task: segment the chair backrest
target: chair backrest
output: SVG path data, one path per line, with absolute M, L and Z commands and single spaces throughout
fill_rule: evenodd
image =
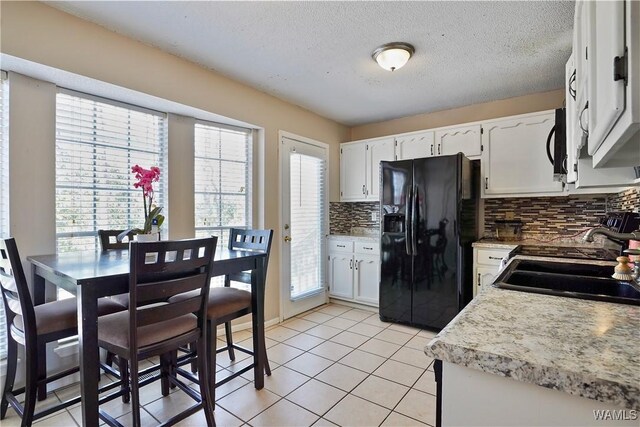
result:
M 270 252 L 273 234 L 273 230 L 263 230 L 241 229 L 231 228 L 229 237 L 228 248 L 231 250 L 245 250 L 263 252 L 267 253 L 267 263 Z
M 35 314 L 33 304 L 20 258 L 14 237 L 0 240 L 0 287 L 4 304 L 7 328 L 7 338 L 11 331 L 11 326 L 16 316 L 22 316 L 23 328 L 25 339 L 30 341 L 35 338 L 36 334 Z
M 273 229 L 263 230 L 241 229 L 231 228 L 228 245 L 228 249 L 233 250 L 246 250 L 266 253 L 265 270 L 265 282 L 266 280 L 266 273 L 268 265 L 273 234 Z M 230 280 L 238 282 L 251 283 L 251 276 L 247 273 L 236 273 L 228 276 Z
M 98 230 L 98 234 L 100 239 L 101 247 L 102 251 L 105 251 L 115 249 L 129 249 L 129 242 L 133 241 L 133 237 L 134 233 L 130 232 L 126 234 L 127 240 L 118 241 L 116 237 L 127 230 Z
M 129 304 L 130 318 L 130 346 L 136 348 L 136 334 L 139 327 L 168 320 L 191 313 L 198 313 L 198 327 L 204 330 L 211 273 L 217 241 L 216 237 L 201 239 L 193 239 L 174 241 L 163 241 L 143 243 L 131 241 L 129 250 L 130 262 Z M 193 297 L 175 302 L 166 301 L 173 295 L 199 290 Z M 147 306 L 155 302 L 167 302 L 163 304 Z

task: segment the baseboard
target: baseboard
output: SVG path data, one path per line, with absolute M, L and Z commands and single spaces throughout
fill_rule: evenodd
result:
M 250 330 L 252 327 L 252 323 L 250 322 L 246 322 L 238 324 L 232 324 L 232 331 Z M 270 320 L 264 322 L 265 328 L 275 325 L 281 322 L 279 318 L 274 318 Z M 224 336 L 225 332 L 224 325 L 218 325 L 216 336 Z
M 337 298 L 330 297 L 328 302 L 341 305 L 349 307 L 363 310 L 368 311 L 375 313 L 379 312 L 378 306 L 358 303 L 344 300 Z

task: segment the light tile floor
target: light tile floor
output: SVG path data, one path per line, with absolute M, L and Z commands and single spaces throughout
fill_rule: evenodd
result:
M 254 389 L 252 370 L 216 389 L 216 421 L 218 426 L 413 426 L 435 425 L 436 388 L 431 360 L 422 350 L 435 333 L 402 325 L 381 322 L 376 312 L 333 304 L 327 304 L 270 328 L 266 332 L 269 358 L 273 376 L 265 378 L 265 389 Z M 160 386 L 158 382 L 141 389 L 142 426 L 155 425 L 194 403 L 181 391 L 174 390 L 168 397 L 161 397 Z M 74 426 L 80 424 L 80 406 L 76 405 L 37 422 L 36 426 Z M 231 363 L 226 353 L 218 356 L 218 377 L 222 378 L 251 362 L 246 355 L 236 352 L 237 360 Z M 130 425 L 130 406 L 117 399 L 102 406 L 125 425 Z M 80 387 L 76 384 L 57 391 L 38 407 L 45 406 L 78 393 Z M 178 425 L 185 426 L 200 426 L 207 425 L 200 411 Z M 234 332 L 234 340 L 251 347 L 250 332 Z M 2 427 L 20 425 L 17 415 L 10 409 Z

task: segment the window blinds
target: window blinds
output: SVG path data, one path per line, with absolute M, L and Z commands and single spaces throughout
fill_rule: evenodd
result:
M 252 130 L 205 122 L 198 122 L 195 126 L 194 168 L 195 190 L 195 219 L 196 237 L 219 236 L 219 243 L 222 247 L 228 243 L 228 231 L 230 227 L 242 228 L 251 227 L 252 137 Z
M 131 167 L 137 164 L 147 169 L 157 165 L 162 171 L 160 182 L 154 185 L 156 206 L 163 206 L 166 216 L 166 118 L 165 114 L 113 101 L 68 91 L 60 91 L 56 99 L 56 235 L 58 252 L 99 249 L 97 229 L 126 229 L 143 227 L 144 219 L 142 190 L 133 188 L 134 176 L 131 172 Z
M 7 75 L 5 71 L 0 71 L 0 237 L 3 238 L 9 237 L 9 223 L 8 219 L 9 213 L 9 187 L 8 183 L 9 179 L 8 142 L 8 106 Z M 7 358 L 6 322 L 4 310 L 4 304 L 0 300 L 0 360 Z

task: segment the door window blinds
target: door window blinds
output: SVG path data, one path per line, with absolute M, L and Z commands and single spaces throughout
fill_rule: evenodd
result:
M 9 179 L 8 142 L 8 84 L 6 72 L 0 70 L 0 237 L 5 238 L 9 236 L 9 187 L 8 183 Z M 0 300 L 0 360 L 7 358 L 7 349 L 6 322 L 4 310 L 4 304 Z
M 162 172 L 159 183 L 154 184 L 156 206 L 163 206 L 165 215 L 167 211 L 166 200 L 166 114 L 74 92 L 61 91 L 57 94 L 56 105 L 56 228 L 57 252 L 85 250 L 97 250 L 99 246 L 97 235 L 98 229 L 125 229 L 142 227 L 144 222 L 143 200 L 142 191 L 133 187 L 134 179 L 131 169 L 136 164 L 148 169 L 152 166 L 159 166 Z
M 199 122 L 195 124 L 195 150 L 194 169 L 195 191 L 195 237 L 219 236 L 219 245 L 226 246 L 228 241 L 228 231 L 230 227 L 241 228 L 251 227 L 252 138 L 252 129 L 232 127 L 213 123 Z

